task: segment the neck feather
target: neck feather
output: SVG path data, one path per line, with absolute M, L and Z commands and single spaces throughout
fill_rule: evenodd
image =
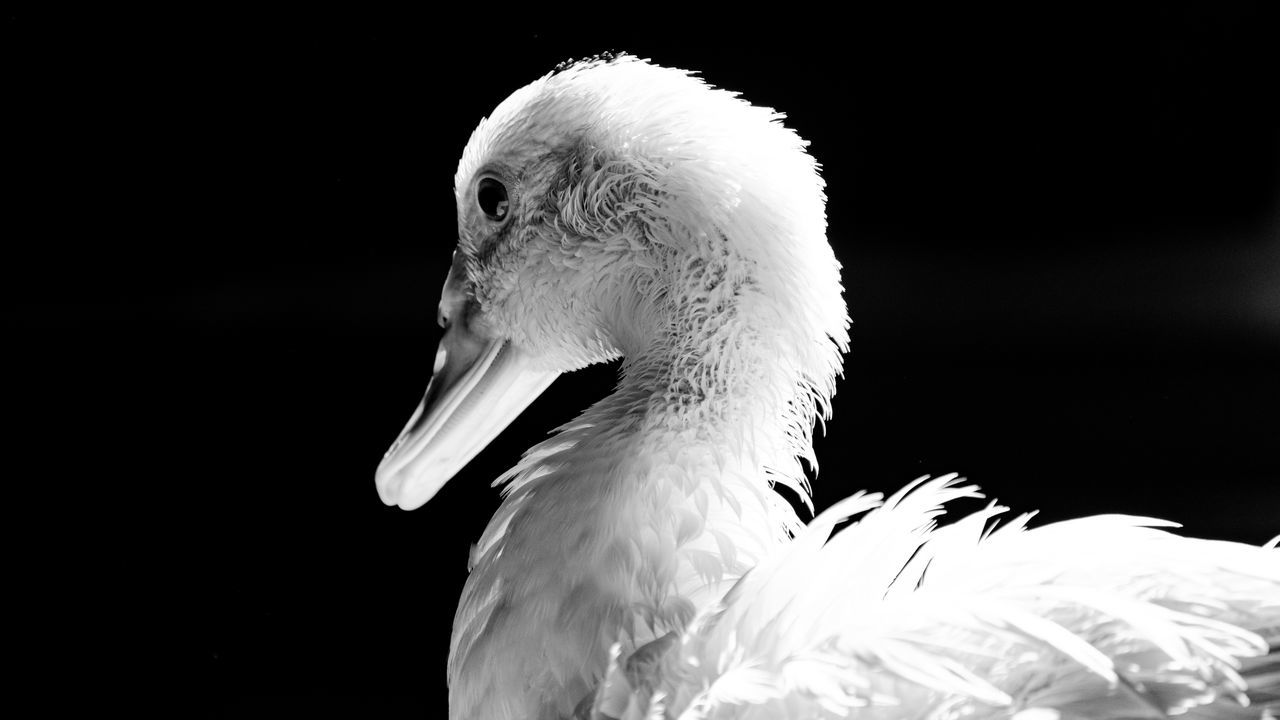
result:
M 811 426 L 824 398 L 785 336 L 748 322 L 752 293 L 739 291 L 732 310 L 713 313 L 689 305 L 667 319 L 668 332 L 652 334 L 650 344 L 627 355 L 618 389 L 528 453 L 504 478 L 506 498 L 473 553 L 473 570 L 456 617 L 451 658 L 451 685 L 461 707 L 485 708 L 486 696 L 515 686 L 531 688 L 525 699 L 585 695 L 604 670 L 611 644 L 622 641 L 624 652 L 671 631 L 681 631 L 696 611 L 716 601 L 745 572 L 801 525 L 791 505 L 772 488 L 781 481 L 808 500 L 808 487 L 799 458 L 811 456 Z

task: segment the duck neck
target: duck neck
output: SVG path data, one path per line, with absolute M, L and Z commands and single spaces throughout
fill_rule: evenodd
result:
M 511 717 L 562 716 L 572 708 L 544 704 L 584 697 L 603 675 L 613 642 L 627 652 L 669 632 L 681 632 L 698 611 L 719 600 L 737 579 L 800 526 L 793 508 L 772 486 L 779 481 L 792 486 L 807 500 L 807 485 L 797 456 L 807 457 L 816 399 L 789 340 L 738 320 L 738 308 L 719 313 L 687 308 L 648 329 L 649 342 L 629 348 L 617 390 L 529 452 L 507 476 L 507 497 L 475 549 L 472 572 L 455 620 L 451 667 L 453 701 L 465 717 L 501 717 L 490 707 L 501 700 L 522 709 Z
M 626 353 L 617 390 L 562 428 L 555 437 L 534 448 L 501 480 L 509 482 L 508 497 L 478 546 L 482 553 L 497 543 L 510 545 L 515 524 L 535 540 L 538 533 L 565 537 L 564 528 L 579 529 L 570 541 L 534 544 L 555 564 L 600 547 L 576 539 L 610 535 L 626 540 L 653 534 L 670 541 L 674 552 L 700 537 L 714 542 L 696 547 L 720 560 L 716 575 L 733 579 L 800 525 L 793 508 L 772 487 L 781 482 L 808 503 L 808 484 L 800 458 L 811 460 L 811 435 L 815 406 L 813 395 L 783 341 L 741 320 L 736 307 L 724 313 L 685 308 L 644 333 L 648 341 Z
M 780 481 L 808 503 L 808 483 L 799 458 L 811 458 L 812 407 L 784 347 L 763 330 L 741 321 L 736 311 L 702 312 L 694 308 L 662 324 L 666 332 L 651 332 L 644 347 L 632 349 L 622 367 L 618 391 L 582 416 L 599 433 L 584 445 L 608 448 L 618 472 L 582 481 L 611 483 L 611 497 L 630 501 L 629 515 L 651 526 L 664 524 L 688 510 L 687 524 L 706 539 L 727 536 L 732 542 L 693 546 L 694 551 L 709 550 L 718 559 L 725 578 L 735 578 L 800 525 L 793 508 L 772 487 Z M 677 551 L 685 537 L 677 530 Z
M 630 430 L 643 451 L 663 453 L 664 449 L 703 452 L 715 458 L 717 466 L 726 466 L 739 472 L 760 471 L 755 474 L 763 484 L 764 468 L 784 468 L 795 464 L 791 448 L 777 440 L 785 433 L 785 399 L 789 384 L 768 365 L 767 352 L 758 335 L 750 332 L 722 338 L 677 338 L 629 356 L 623 366 L 619 389 L 605 404 L 615 415 L 614 420 Z M 703 477 L 702 481 L 733 480 L 728 473 L 718 473 Z
M 781 314 L 760 295 L 751 292 L 749 281 L 731 279 L 721 274 L 722 281 L 705 297 L 692 302 L 670 303 L 647 316 L 659 320 L 646 323 L 642 331 L 621 338 L 625 356 L 618 391 L 600 404 L 615 432 L 631 433 L 635 444 L 631 457 L 663 457 L 673 452 L 682 453 L 687 467 L 695 454 L 713 459 L 715 471 L 703 467 L 689 491 L 700 485 L 745 485 L 772 495 L 771 486 L 778 481 L 794 489 L 807 504 L 808 484 L 800 458 L 813 463 L 811 441 L 814 418 L 823 409 L 802 369 L 805 364 L 792 339 L 779 332 L 775 322 Z

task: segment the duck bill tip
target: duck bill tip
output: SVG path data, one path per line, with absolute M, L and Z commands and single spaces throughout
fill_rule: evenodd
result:
M 379 495 L 384 504 L 410 510 L 423 506 L 552 383 L 559 373 L 533 368 L 527 357 L 507 341 L 499 340 L 481 340 L 454 326 L 447 331 L 438 354 L 434 373 L 422 400 L 395 442 L 391 446 L 377 468 L 375 479 Z

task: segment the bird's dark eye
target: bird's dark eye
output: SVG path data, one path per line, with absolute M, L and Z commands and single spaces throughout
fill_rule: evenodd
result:
M 486 177 L 480 180 L 477 189 L 477 201 L 480 208 L 489 219 L 495 221 L 501 221 L 507 216 L 509 203 L 507 190 L 501 182 L 493 178 Z

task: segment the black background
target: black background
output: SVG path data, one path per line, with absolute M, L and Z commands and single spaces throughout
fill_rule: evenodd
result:
M 1173 518 L 1197 535 L 1262 543 L 1280 530 L 1280 135 L 1276 132 L 1276 18 L 1251 5 L 1146 10 L 931 13 L 923 7 L 737 26 L 646 6 L 610 19 L 557 6 L 525 19 L 488 6 L 460 13 L 13 15 L 6 17 L 6 320 L 12 383 L 11 544 L 35 651 L 27 662 L 33 679 L 112 676 L 101 696 L 132 703 L 163 701 L 176 717 L 439 717 L 449 630 L 468 552 L 499 500 L 488 483 L 545 433 L 611 388 L 612 366 L 564 377 L 429 505 L 411 514 L 380 505 L 372 471 L 425 388 L 438 336 L 434 307 L 455 238 L 453 169 L 473 127 L 501 98 L 567 59 L 617 49 L 700 72 L 708 81 L 784 111 L 826 169 L 831 240 L 843 265 L 854 338 L 827 435 L 818 441 L 820 509 L 860 487 L 891 490 L 919 474 L 961 471 L 1001 500 L 1050 520 L 1097 511 Z

